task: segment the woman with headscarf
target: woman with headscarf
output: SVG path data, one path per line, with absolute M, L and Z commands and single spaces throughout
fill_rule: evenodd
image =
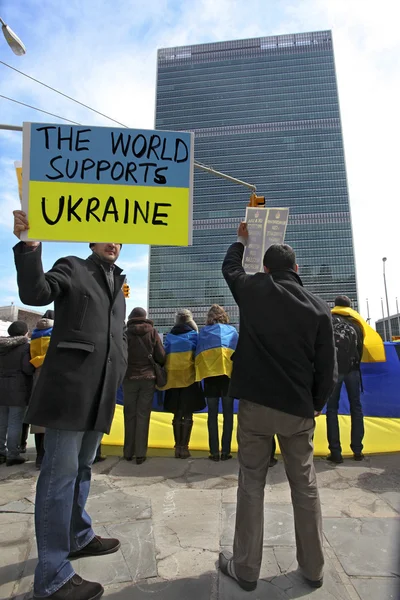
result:
M 35 386 L 41 371 L 49 345 L 54 323 L 54 310 L 47 310 L 41 319 L 37 322 L 36 327 L 32 332 L 30 348 L 31 364 L 36 368 L 34 375 L 33 386 Z M 45 428 L 37 425 L 31 425 L 31 433 L 34 434 L 36 450 L 36 468 L 40 470 L 44 454 L 44 442 Z
M 194 360 L 198 337 L 198 329 L 190 310 L 183 309 L 176 312 L 175 324 L 170 333 L 167 334 L 165 341 L 167 380 L 164 404 L 165 411 L 174 413 L 173 423 L 172 421 L 175 443 L 175 457 L 185 459 L 190 457 L 189 445 L 193 424 L 193 413 L 205 409 L 205 402 L 203 392 L 200 384 L 195 381 L 195 365 Z
M 221 306 L 214 304 L 210 309 L 207 316 L 206 325 L 200 332 L 196 353 L 196 381 L 204 380 L 204 391 L 208 408 L 208 426 L 210 454 L 209 458 L 215 461 L 232 459 L 231 449 L 234 415 L 233 417 L 234 400 L 229 394 L 230 377 L 232 372 L 232 356 L 236 348 L 238 337 L 237 329 L 229 324 L 229 316 Z M 221 455 L 220 450 L 218 420 L 220 398 L 222 402 L 223 422 L 223 431 L 221 443 Z

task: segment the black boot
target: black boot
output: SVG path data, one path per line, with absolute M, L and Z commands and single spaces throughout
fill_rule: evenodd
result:
M 192 430 L 193 426 L 193 421 L 192 417 L 188 417 L 183 420 L 182 438 L 181 442 L 182 446 L 181 451 L 181 458 L 184 459 L 191 457 L 189 450 L 189 444 Z
M 29 424 L 24 423 L 22 426 L 21 436 L 20 447 L 20 453 L 26 453 L 28 435 L 29 433 Z
M 175 441 L 175 458 L 181 458 L 181 453 L 182 447 L 181 449 L 182 441 L 182 431 L 183 423 L 182 419 L 179 418 L 175 416 L 174 420 L 172 421 L 174 437 Z

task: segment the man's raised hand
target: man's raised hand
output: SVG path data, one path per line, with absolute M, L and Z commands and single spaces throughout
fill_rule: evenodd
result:
M 27 218 L 26 213 L 20 210 L 15 210 L 17 211 L 13 211 L 14 219 L 14 226 L 13 231 L 15 236 L 19 239 L 21 239 L 21 235 L 24 231 L 28 231 L 29 225 Z M 31 241 L 32 242 L 26 242 L 27 245 L 35 247 L 39 245 L 39 242 L 35 242 Z
M 247 242 L 249 235 L 247 224 L 246 222 L 241 222 L 238 228 L 238 230 L 237 234 L 239 238 L 244 238 Z

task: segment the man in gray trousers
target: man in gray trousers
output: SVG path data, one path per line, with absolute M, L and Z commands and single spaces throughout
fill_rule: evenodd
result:
M 298 565 L 307 583 L 313 588 L 322 587 L 324 565 L 321 510 L 313 459 L 313 440 L 315 421 L 328 399 L 336 381 L 337 373 L 331 314 L 326 303 L 305 289 L 298 274 L 295 254 L 290 246 L 277 244 L 270 247 L 264 257 L 264 272 L 250 276 L 245 273 L 242 265 L 244 249 L 248 239 L 247 225 L 243 222 L 238 229 L 238 241 L 229 248 L 223 264 L 223 273 L 240 311 L 240 329 L 238 346 L 233 358 L 233 370 L 229 395 L 240 399 L 238 417 L 239 477 L 235 536 L 232 559 L 222 553 L 220 557 L 221 572 L 234 579 L 245 591 L 253 591 L 257 586 L 262 560 L 264 520 L 264 490 L 270 459 L 273 436 L 277 434 L 291 490 L 295 525 Z

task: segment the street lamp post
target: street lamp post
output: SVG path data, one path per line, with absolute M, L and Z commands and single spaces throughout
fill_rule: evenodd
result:
M 398 298 L 396 296 L 396 306 L 397 316 L 398 332 L 399 337 L 400 335 L 400 318 L 398 302 Z
M 371 322 L 370 321 L 370 316 L 369 305 L 369 301 L 367 297 L 366 301 L 367 309 L 367 323 Z
M 385 319 L 384 311 L 383 298 L 381 298 L 382 317 L 382 318 L 384 334 L 384 340 L 386 343 L 387 339 L 387 333 Z
M 392 332 L 390 316 L 389 305 L 387 287 L 386 281 L 385 264 L 387 260 L 386 256 L 385 258 L 382 258 L 383 266 L 383 272 L 384 286 L 385 290 L 386 302 L 388 318 L 388 330 L 389 340 L 391 343 L 392 339 Z
M 1 27 L 2 27 L 3 34 L 8 44 L 12 50 L 16 55 L 21 56 L 26 53 L 26 49 L 23 43 L 20 39 L 10 27 L 0 18 Z

